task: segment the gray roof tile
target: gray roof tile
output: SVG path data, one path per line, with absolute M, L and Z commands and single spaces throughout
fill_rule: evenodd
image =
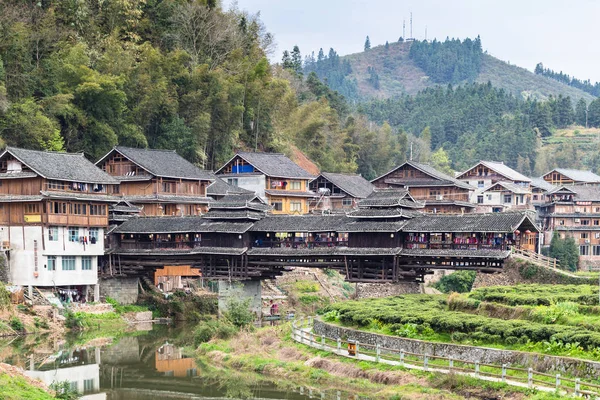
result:
M 334 232 L 347 222 L 348 218 L 344 215 L 273 215 L 255 223 L 251 230 L 257 232 Z
M 443 214 L 430 215 L 414 218 L 407 221 L 403 231 L 410 232 L 487 232 L 510 233 L 515 231 L 526 219 L 535 228 L 535 224 L 532 217 L 526 212 L 504 212 L 500 213 L 455 215 Z
M 331 173 L 327 172 L 321 172 L 321 176 L 351 196 L 357 198 L 365 198 L 373 191 L 374 187 L 371 183 L 360 175 L 354 174 Z
M 308 179 L 313 179 L 314 176 L 296 164 L 284 154 L 278 153 L 248 152 L 238 152 L 231 160 L 224 165 L 225 167 L 238 156 L 243 159 L 265 175 L 270 177 Z M 218 174 L 224 167 L 217 171 Z
M 437 184 L 441 185 L 446 184 L 451 184 L 461 188 L 471 190 L 475 188 L 472 186 L 451 176 L 437 170 L 433 167 L 427 164 L 424 164 L 413 161 L 406 161 L 406 162 L 396 167 L 370 182 L 372 182 L 381 179 L 404 166 L 404 165 L 408 165 L 430 176 L 438 181 Z M 398 182 L 409 187 L 412 186 L 411 182 L 408 178 L 405 182 Z M 425 184 L 415 181 L 415 186 L 422 186 Z M 431 183 L 427 183 L 427 185 L 433 185 L 437 182 L 433 181 Z
M 214 175 L 211 171 L 203 170 L 194 165 L 180 156 L 173 150 L 147 149 L 117 146 L 95 164 L 100 165 L 112 152 L 116 151 L 120 153 L 128 159 L 153 175 L 158 177 L 171 178 L 179 178 L 199 180 L 215 180 Z
M 544 175 L 547 175 L 554 171 L 559 173 L 574 181 L 578 182 L 589 183 L 600 183 L 600 176 L 590 171 L 580 170 L 561 168 L 555 168 L 555 169 Z
M 252 222 L 217 222 L 211 221 L 199 216 L 179 217 L 170 217 L 136 217 L 130 219 L 115 229 L 115 233 L 149 233 L 221 233 L 244 233 L 252 226 Z
M 82 153 L 70 153 L 43 151 L 30 150 L 11 147 L 7 147 L 1 158 L 9 153 L 39 175 L 47 179 L 83 183 L 96 184 L 118 184 L 118 181 L 86 159 Z
M 530 182 L 531 179 L 518 172 L 501 162 L 491 161 L 480 161 L 480 162 L 463 172 L 458 175 L 459 180 L 462 176 L 480 165 L 483 165 L 508 179 L 512 181 L 517 181 Z M 472 179 L 475 177 L 470 177 L 468 178 Z M 464 177 L 465 180 L 468 177 Z

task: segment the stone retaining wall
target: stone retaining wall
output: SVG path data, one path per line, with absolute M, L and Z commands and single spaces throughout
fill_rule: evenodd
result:
M 101 278 L 99 281 L 101 298 L 109 297 L 115 300 L 120 304 L 124 305 L 128 305 L 136 303 L 138 298 L 138 278 L 126 277 L 120 277 L 116 278 Z
M 507 350 L 462 345 L 430 342 L 371 333 L 326 323 L 315 318 L 313 330 L 316 335 L 324 335 L 330 338 L 341 338 L 345 340 L 357 340 L 361 343 L 372 345 L 378 344 L 382 347 L 406 351 L 412 353 L 444 357 L 473 362 L 478 361 L 482 363 L 501 365 L 506 364 L 531 368 L 538 372 L 568 374 L 579 378 L 596 379 L 600 374 L 600 362 L 588 361 L 570 358 Z M 382 354 L 386 352 L 382 350 Z

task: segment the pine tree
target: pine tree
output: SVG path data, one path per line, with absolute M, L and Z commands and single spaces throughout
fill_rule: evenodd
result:
M 369 36 L 367 36 L 365 42 L 364 46 L 364 50 L 367 51 L 371 49 L 371 45 L 370 41 Z
M 586 125 L 586 115 L 587 105 L 586 101 L 582 98 L 581 98 L 576 105 L 575 112 L 575 120 L 576 124 L 584 126 Z
M 387 40 L 385 44 L 385 49 L 386 51 L 389 50 L 389 44 Z
M 301 53 L 299 48 L 296 44 L 292 49 L 291 56 L 291 62 L 292 68 L 296 73 L 301 74 L 302 68 L 302 62 Z
M 404 39 L 401 35 L 398 40 L 399 44 L 400 43 L 404 42 Z
M 282 61 L 282 67 L 285 69 L 293 69 L 293 64 L 291 59 L 290 54 L 288 50 L 286 50 L 283 52 Z

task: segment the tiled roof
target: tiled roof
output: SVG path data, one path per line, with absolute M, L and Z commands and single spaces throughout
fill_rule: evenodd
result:
M 600 186 L 593 186 L 577 185 L 572 186 L 568 186 L 576 193 L 575 201 L 600 201 Z
M 242 209 L 230 210 L 224 211 L 211 209 L 211 210 L 202 216 L 205 218 L 210 219 L 243 220 L 259 220 L 265 217 L 267 213 L 261 212 L 256 212 L 248 210 Z
M 244 201 L 240 201 L 234 202 L 230 201 L 226 202 L 217 201 L 210 203 L 210 210 L 238 210 L 245 209 L 258 211 L 262 211 L 262 212 L 270 210 L 272 208 L 270 206 L 259 202 Z
M 224 196 L 224 195 L 237 193 L 242 194 L 249 193 L 253 193 L 252 191 L 235 186 L 228 183 L 224 180 L 216 176 L 215 175 L 215 180 L 211 184 L 207 186 L 207 195 L 212 196 L 216 195 L 219 196 Z
M 395 188 L 386 188 L 382 189 L 375 189 L 367 198 L 363 199 L 358 202 L 359 207 L 396 207 L 396 206 L 408 208 L 422 208 L 423 204 L 413 201 L 407 189 Z
M 365 198 L 373 191 L 374 187 L 371 183 L 360 175 L 354 174 L 331 173 L 325 172 L 321 172 L 321 176 L 351 196 L 357 198 Z
M 337 230 L 349 220 L 345 215 L 273 215 L 255 223 L 251 230 L 257 232 L 333 232 Z
M 286 178 L 309 179 L 313 179 L 314 176 L 296 164 L 284 154 L 278 153 L 248 152 L 239 152 L 230 160 L 224 166 L 228 165 L 232 161 L 238 156 L 243 159 L 265 175 L 271 177 Z M 217 171 L 218 174 L 224 167 Z
M 437 214 L 414 218 L 407 221 L 403 231 L 410 232 L 489 232 L 508 233 L 513 232 L 527 219 L 531 225 L 536 226 L 533 220 L 527 213 L 517 212 L 501 212 L 503 213 L 479 214 L 451 215 L 447 214 Z
M 303 191 L 283 190 L 265 190 L 265 193 L 274 196 L 297 197 L 305 197 L 312 198 L 317 197 L 317 193 L 310 191 Z
M 130 219 L 114 230 L 117 233 L 206 233 L 212 232 L 225 233 L 244 233 L 252 226 L 252 222 L 218 222 L 210 221 L 198 216 L 182 217 L 139 217 Z
M 160 194 L 156 195 L 154 194 L 152 195 L 125 195 L 119 198 L 128 201 L 132 203 L 156 203 L 158 202 L 163 203 L 186 204 L 210 204 L 213 200 L 212 198 L 199 196 L 185 195 L 164 195 Z
M 480 161 L 480 162 L 463 172 L 458 175 L 459 179 L 465 174 L 470 171 L 479 166 L 479 165 L 483 165 L 501 175 L 511 181 L 516 181 L 531 182 L 531 179 L 518 172 L 501 162 L 489 161 Z
M 412 218 L 422 214 L 419 212 L 410 210 L 403 208 L 397 207 L 392 208 L 361 208 L 351 211 L 347 213 L 348 216 L 354 218 Z
M 22 171 L 24 172 L 16 172 L 0 173 L 0 179 L 4 180 L 5 179 L 17 179 L 30 178 L 34 178 L 38 176 L 36 173 L 27 171 Z
M 358 221 L 349 222 L 339 229 L 339 232 L 391 232 L 389 233 L 399 232 L 406 224 L 406 220 L 389 222 L 383 221 L 361 220 L 356 220 Z
M 3 158 L 7 153 L 13 156 L 39 175 L 47 179 L 83 183 L 96 184 L 116 184 L 119 182 L 105 172 L 98 168 L 92 163 L 84 157 L 83 153 L 70 153 L 43 151 L 29 150 L 12 147 L 7 147 L 5 151 L 0 157 Z
M 460 249 L 455 250 L 449 249 L 403 249 L 400 254 L 404 256 L 419 257 L 449 257 L 486 258 L 505 259 L 509 257 L 511 251 L 505 250 L 483 249 L 474 250 Z
M 555 171 L 563 175 L 572 180 L 577 182 L 592 183 L 600 183 L 600 177 L 594 173 L 590 171 L 570 169 L 560 168 L 555 168 L 555 169 L 543 175 L 545 176 Z
M 530 186 L 532 187 L 539 188 L 547 192 L 551 191 L 556 187 L 540 177 L 539 176 L 538 178 L 531 178 L 531 182 Z
M 43 200 L 44 196 L 38 195 L 0 195 L 0 203 L 23 202 L 32 202 L 39 201 Z
M 477 206 L 476 204 L 464 201 L 455 200 L 447 199 L 443 199 L 441 200 L 424 200 L 424 204 L 427 208 L 428 207 L 439 205 L 456 205 L 454 206 L 473 208 Z
M 382 178 L 388 175 L 406 165 L 408 165 L 442 182 L 451 183 L 455 186 L 465 189 L 471 190 L 475 188 L 470 185 L 451 176 L 437 170 L 428 164 L 424 164 L 413 161 L 406 161 L 406 162 L 396 167 L 379 177 L 370 182 L 373 182 Z M 411 185 L 410 181 L 407 180 L 406 185 L 410 187 Z
M 49 198 L 59 199 L 76 200 L 87 201 L 110 202 L 120 202 L 122 199 L 118 196 L 111 195 L 99 193 L 100 194 L 86 193 L 71 192 L 61 191 L 41 191 L 42 195 Z
M 180 156 L 173 150 L 167 150 L 134 148 L 121 146 L 117 146 L 95 164 L 100 165 L 112 152 L 116 151 L 120 153 L 128 159 L 150 173 L 155 176 L 169 178 L 179 178 L 199 180 L 214 180 L 214 174 L 210 171 L 202 170 Z
M 507 190 L 513 193 L 518 194 L 531 194 L 531 190 L 528 188 L 509 182 L 504 181 L 501 181 L 494 183 L 485 188 L 481 190 L 481 192 L 485 192 L 490 190 L 491 189 L 496 186 L 501 186 Z

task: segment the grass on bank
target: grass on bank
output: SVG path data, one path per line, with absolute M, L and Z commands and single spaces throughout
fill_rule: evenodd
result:
M 294 342 L 291 338 L 291 330 L 288 323 L 282 326 L 262 328 L 252 333 L 243 331 L 230 339 L 213 341 L 201 344 L 197 351 L 197 357 L 204 372 L 216 374 L 228 374 L 230 379 L 240 382 L 255 383 L 265 379 L 274 379 L 280 387 L 297 388 L 301 386 L 314 389 L 318 396 L 319 391 L 340 391 L 349 395 L 356 395 L 374 398 L 399 399 L 422 399 L 424 394 L 430 398 L 443 399 L 484 398 L 532 398 L 537 400 L 563 398 L 557 395 L 512 387 L 505 384 L 485 381 L 459 375 L 444 375 L 428 372 L 409 370 L 401 367 L 355 360 L 338 356 Z
M 11 376 L 8 374 L 0 372 L 0 399 L 7 400 L 51 400 L 56 398 L 41 388 L 33 386 L 24 378 L 20 376 Z

